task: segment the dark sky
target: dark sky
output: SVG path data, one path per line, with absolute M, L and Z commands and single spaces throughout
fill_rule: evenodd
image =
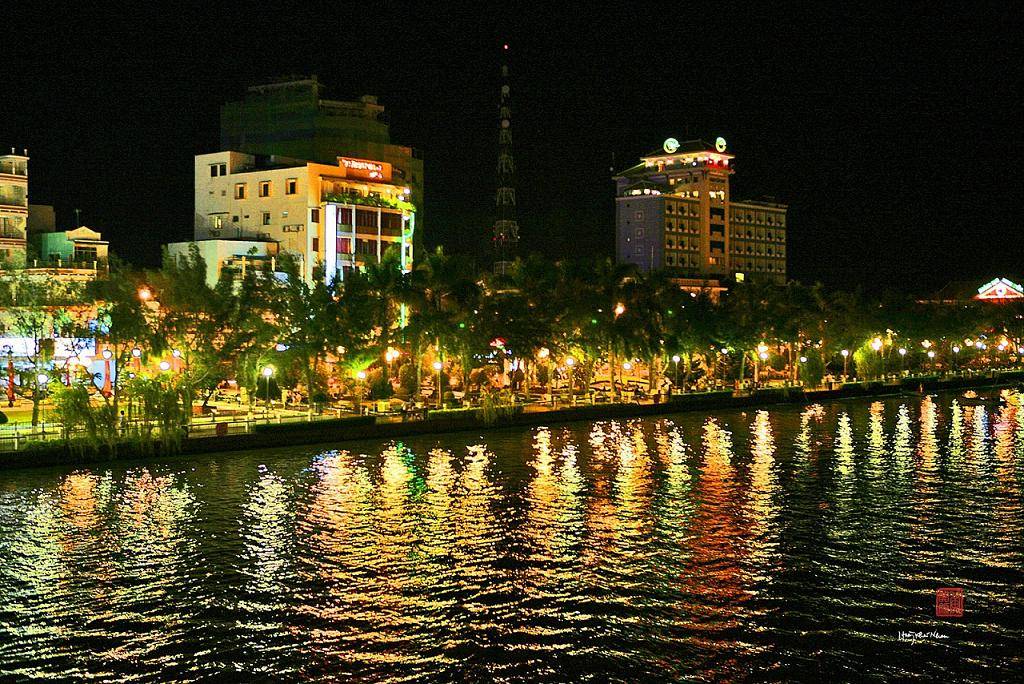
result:
M 141 265 L 156 264 L 161 243 L 192 235 L 192 154 L 217 150 L 220 105 L 270 76 L 316 73 L 338 99 L 376 93 L 389 112 L 393 141 L 422 148 L 426 161 L 426 240 L 462 252 L 485 249 L 492 219 L 500 42 L 512 43 L 513 116 L 523 250 L 552 256 L 612 253 L 614 224 L 610 164 L 624 168 L 668 137 L 725 137 L 737 158 L 733 197 L 773 196 L 790 205 L 789 272 L 793 278 L 842 286 L 936 288 L 952 278 L 1022 277 L 1022 235 L 1021 33 L 1016 11 L 976 8 L 963 16 L 925 15 L 928 5 L 904 14 L 831 11 L 814 4 L 797 9 L 728 10 L 723 3 L 626 3 L 627 10 L 609 11 L 594 3 L 557 10 L 524 4 L 445 6 L 340 2 L 332 13 L 308 4 L 273 3 L 210 14 L 167 15 L 135 6 L 127 13 L 32 12 L 5 8 L 8 36 L 1 56 L 0 149 L 28 147 L 30 155 L 30 198 L 35 203 L 54 203 L 65 226 L 81 207 L 83 222 L 104 232 L 117 253 Z

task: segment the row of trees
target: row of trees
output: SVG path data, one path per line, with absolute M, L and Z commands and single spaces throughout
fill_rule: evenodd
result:
M 424 256 L 411 273 L 401 273 L 397 253 L 386 253 L 380 263 L 327 284 L 319 271 L 311 284 L 302 279 L 300 265 L 284 254 L 277 263 L 277 273 L 250 267 L 243 276 L 226 271 L 212 288 L 206 281 L 206 266 L 196 250 L 184 257 L 166 258 L 162 269 L 145 273 L 114 263 L 109 277 L 74 288 L 11 280 L 0 291 L 0 317 L 8 334 L 34 338 L 34 351 L 25 359 L 35 369 L 46 369 L 46 337 L 93 338 L 110 356 L 117 373 L 104 400 L 106 431 L 114 433 L 125 411 L 125 394 L 146 395 L 138 383 L 158 377 L 183 406 L 208 402 L 218 386 L 231 379 L 254 391 L 272 381 L 261 372 L 270 367 L 275 385 L 300 389 L 309 408 L 338 396 L 366 393 L 381 399 L 395 392 L 418 398 L 428 377 L 438 393 L 450 382 L 472 392 L 531 380 L 549 383 L 554 368 L 572 365 L 572 384 L 582 392 L 600 380 L 616 397 L 626 368 L 641 367 L 651 390 L 668 381 L 682 386 L 774 378 L 817 385 L 825 374 L 871 377 L 903 369 L 1014 362 L 1024 331 L 1020 306 L 984 304 L 928 305 L 898 295 L 872 299 L 857 293 L 829 291 L 819 285 L 738 283 L 720 302 L 681 290 L 665 273 L 641 274 L 630 266 L 604 261 L 521 259 L 503 275 L 476 272 L 468 260 L 438 250 Z M 143 371 L 173 353 L 175 371 L 164 376 Z M 150 400 L 154 420 L 167 412 L 159 401 Z M 35 399 L 40 392 L 32 379 L 21 388 Z M 78 370 L 78 385 L 96 382 Z M 81 393 L 70 405 L 85 410 Z

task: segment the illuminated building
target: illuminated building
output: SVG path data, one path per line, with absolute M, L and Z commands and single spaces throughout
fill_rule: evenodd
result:
M 206 282 L 211 287 L 215 286 L 223 270 L 230 269 L 237 281 L 243 280 L 248 269 L 253 268 L 260 270 L 269 265 L 271 271 L 276 271 L 276 259 L 280 245 L 276 242 L 263 240 L 229 239 L 206 239 L 193 242 L 180 242 L 167 244 L 168 254 L 174 258 L 187 256 L 192 245 L 195 245 L 206 266 Z
M 499 105 L 499 154 L 497 168 L 496 218 L 492 231 L 492 238 L 496 254 L 495 272 L 505 273 L 519 241 L 519 230 L 516 215 L 515 169 L 512 150 L 511 107 L 511 95 L 508 80 L 508 67 L 504 63 L 501 68 L 502 80 Z M 507 53 L 509 45 L 505 45 L 503 50 Z
M 730 186 L 734 156 L 726 151 L 726 141 L 720 138 L 713 144 L 700 140 L 679 142 L 674 139 L 666 140 L 662 148 L 642 157 L 640 163 L 616 175 L 616 254 L 619 262 L 634 263 L 644 271 L 664 269 L 677 276 L 715 284 L 716 280 L 730 277 L 758 279 L 779 283 L 786 283 L 786 205 L 772 201 L 732 200 Z
M 998 277 L 980 285 L 975 281 L 955 281 L 948 284 L 929 298 L 920 300 L 919 303 L 962 304 L 978 301 L 996 304 L 1024 302 L 1024 287 L 1019 282 L 1003 277 Z
M 0 155 L 0 266 L 18 267 L 24 264 L 26 256 L 28 212 L 28 158 L 27 154 L 18 155 L 12 147 L 11 154 Z
M 395 183 L 411 189 L 410 200 L 418 209 L 419 233 L 422 233 L 423 183 L 423 156 L 411 147 L 392 143 L 384 108 L 373 95 L 365 95 L 355 101 L 328 100 L 322 97 L 325 87 L 315 76 L 303 79 L 286 79 L 249 88 L 242 100 L 225 104 L 221 109 L 221 148 L 256 155 L 277 155 L 333 166 L 339 157 L 379 161 L 389 165 Z
M 393 167 L 387 162 L 339 156 L 332 165 L 275 156 L 261 156 L 229 151 L 195 156 L 195 240 L 246 241 L 265 245 L 256 250 L 264 257 L 276 256 L 278 248 L 299 258 L 305 278 L 311 279 L 315 264 L 323 264 L 326 279 L 343 278 L 347 271 L 377 261 L 392 247 L 398 250 L 403 270 L 412 269 L 417 212 L 410 199 L 411 188 L 396 179 Z M 221 262 L 225 250 L 218 248 Z

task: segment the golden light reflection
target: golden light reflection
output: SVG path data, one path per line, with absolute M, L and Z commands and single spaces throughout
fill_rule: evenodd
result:
M 751 521 L 749 540 L 751 565 L 754 569 L 752 579 L 758 581 L 766 579 L 769 575 L 773 556 L 778 543 L 778 530 L 777 523 L 778 509 L 776 498 L 779 493 L 778 477 L 775 466 L 775 442 L 768 410 L 758 410 L 750 429 L 751 446 L 750 480 L 746 512 Z

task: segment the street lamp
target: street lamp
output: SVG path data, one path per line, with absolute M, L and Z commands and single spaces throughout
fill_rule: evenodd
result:
M 265 379 L 266 391 L 266 406 L 268 413 L 270 409 L 270 379 L 274 373 L 274 368 L 268 365 L 262 368 L 262 375 Z
M 678 388 L 678 364 L 681 359 L 680 355 L 676 354 L 672 358 L 674 365 L 674 385 Z
M 141 301 L 146 302 L 152 298 L 152 294 L 151 290 L 147 287 L 144 286 L 138 289 L 138 295 Z
M 433 367 L 437 374 L 437 408 L 440 409 L 441 407 L 441 372 L 443 368 L 443 363 L 439 360 L 433 361 Z
M 570 400 L 574 405 L 575 399 L 575 393 L 574 370 L 575 360 L 572 356 L 568 356 L 564 362 L 569 371 L 569 386 Z
M 8 360 L 7 368 L 8 374 L 8 384 L 7 388 L 8 408 L 13 408 L 15 399 L 14 382 L 13 347 L 9 344 L 3 346 L 3 352 L 7 354 Z
M 549 400 L 553 407 L 554 403 L 554 396 L 553 361 L 551 358 L 550 350 L 545 347 L 538 350 L 538 358 L 541 360 L 548 359 L 548 368 L 547 370 L 548 380 Z
M 614 313 L 616 317 L 620 316 L 625 312 L 626 308 L 623 303 L 620 302 L 616 304 L 614 309 Z
M 881 375 L 884 376 L 885 372 L 884 364 L 885 360 L 882 351 L 884 345 L 883 341 L 880 337 L 876 336 L 871 342 L 871 346 L 873 350 L 879 353 L 880 360 L 881 366 Z
M 161 371 L 166 372 L 170 370 L 171 366 L 170 362 L 164 360 L 159 363 L 159 367 Z
M 844 367 L 843 377 L 845 382 L 845 380 L 848 374 L 848 358 L 850 353 L 848 349 L 842 349 L 840 353 L 843 357 Z
M 952 360 L 953 364 L 953 370 L 956 371 L 956 362 L 957 356 L 960 351 L 960 348 L 957 344 L 952 347 L 952 351 L 954 355 Z
M 110 397 L 112 393 L 111 386 L 111 360 L 113 356 L 113 353 L 108 347 L 102 351 L 102 356 L 104 360 L 104 380 L 102 392 L 105 397 Z

